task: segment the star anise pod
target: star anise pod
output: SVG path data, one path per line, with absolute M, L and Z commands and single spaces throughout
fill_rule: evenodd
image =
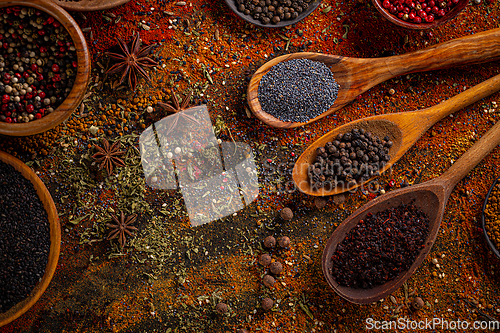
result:
M 94 145 L 98 152 L 93 155 L 92 157 L 96 162 L 100 163 L 99 170 L 105 168 L 108 174 L 111 175 L 114 167 L 118 167 L 119 166 L 124 167 L 125 165 L 124 161 L 120 158 L 118 156 L 125 154 L 125 151 L 120 151 L 120 141 L 117 140 L 113 145 L 109 144 L 108 140 L 103 139 L 103 147 L 101 147 Z
M 147 67 L 153 67 L 159 64 L 147 56 L 151 51 L 154 46 L 154 44 L 147 46 L 141 48 L 140 34 L 137 33 L 131 44 L 130 49 L 123 40 L 118 37 L 117 36 L 118 44 L 123 54 L 121 54 L 110 52 L 105 53 L 110 57 L 118 62 L 106 71 L 106 74 L 112 74 L 122 72 L 121 78 L 118 84 L 122 83 L 128 74 L 128 82 L 130 87 L 135 90 L 137 82 L 137 76 L 138 74 L 145 78 L 149 82 L 151 80 L 145 69 Z
M 129 216 L 125 216 L 123 212 L 121 212 L 120 220 L 114 215 L 110 214 L 114 223 L 107 223 L 106 226 L 112 229 L 109 233 L 107 239 L 110 240 L 118 237 L 118 241 L 122 249 L 126 243 L 126 235 L 133 237 L 134 236 L 133 231 L 139 230 L 130 224 L 134 223 L 137 217 L 137 213 Z
M 172 104 L 168 103 L 158 102 L 158 105 L 164 109 L 168 112 L 172 112 L 175 114 L 172 116 L 170 116 L 172 120 L 169 125 L 169 127 L 166 134 L 168 135 L 178 125 L 180 117 L 182 118 L 195 123 L 200 124 L 198 120 L 193 116 L 184 111 L 188 108 L 192 94 L 192 90 L 183 98 L 180 104 L 174 92 L 172 92 L 171 101 L 172 99 Z

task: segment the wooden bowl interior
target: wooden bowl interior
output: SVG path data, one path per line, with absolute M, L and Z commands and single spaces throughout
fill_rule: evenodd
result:
M 113 8 L 126 3 L 131 0 L 85 0 L 75 1 L 55 0 L 51 0 L 55 3 L 65 9 L 71 11 L 98 11 Z
M 296 162 L 293 171 L 293 179 L 298 189 L 305 194 L 316 196 L 327 196 L 342 193 L 349 190 L 353 190 L 364 185 L 360 183 L 349 187 L 338 187 L 330 189 L 326 188 L 317 190 L 312 189 L 307 170 L 309 165 L 313 164 L 316 157 L 316 149 L 320 147 L 324 147 L 326 143 L 334 140 L 338 134 L 350 132 L 353 128 L 363 129 L 377 136 L 381 139 L 387 135 L 394 144 L 389 150 L 389 154 L 392 158 L 400 149 L 402 142 L 402 135 L 401 128 L 392 122 L 384 119 L 380 119 L 368 121 L 364 119 L 350 122 L 327 133 L 310 145 L 302 154 Z M 392 159 L 378 172 L 382 173 L 391 167 L 393 163 Z M 365 184 L 371 180 L 368 180 Z
M 40 179 L 31 169 L 18 159 L 4 152 L 0 151 L 0 161 L 11 165 L 33 184 L 36 191 L 47 213 L 50 226 L 50 248 L 48 262 L 42 279 L 35 287 L 29 296 L 19 303 L 14 306 L 6 312 L 0 314 L 0 327 L 6 325 L 19 317 L 27 311 L 32 306 L 36 303 L 48 286 L 55 272 L 59 256 L 60 250 L 61 235 L 58 214 L 52 198 L 48 190 Z
M 276 24 L 271 23 L 267 24 L 264 24 L 259 20 L 254 19 L 251 15 L 246 15 L 238 10 L 237 5 L 235 0 L 225 0 L 226 3 L 235 14 L 244 20 L 248 22 L 261 27 L 270 28 L 278 28 L 283 27 L 294 24 L 302 20 L 309 15 L 318 7 L 322 0 L 312 0 L 309 4 L 309 6 L 306 11 L 304 11 L 298 15 L 295 19 L 291 20 L 287 20 L 281 21 Z
M 400 191 L 394 196 L 395 192 L 391 192 L 391 200 L 384 201 L 384 195 L 372 201 L 359 209 L 350 216 L 337 228 L 328 241 L 325 247 L 322 258 L 322 267 L 325 278 L 330 287 L 346 300 L 358 304 L 368 304 L 382 299 L 396 290 L 410 277 L 423 261 L 432 247 L 442 219 L 442 209 L 438 209 L 440 200 L 434 191 L 426 189 L 414 190 Z M 402 273 L 396 278 L 382 285 L 369 289 L 357 289 L 340 286 L 331 275 L 332 263 L 331 258 L 337 248 L 337 244 L 341 242 L 349 231 L 356 226 L 360 219 L 364 219 L 369 211 L 373 213 L 377 213 L 389 208 L 396 207 L 402 204 L 410 204 L 412 202 L 424 212 L 426 213 L 430 220 L 429 231 L 425 246 L 408 271 Z M 403 190 L 410 189 L 405 187 Z M 378 202 L 382 203 L 376 206 Z
M 446 23 L 456 17 L 468 4 L 468 0 L 460 0 L 458 4 L 457 4 L 447 13 L 443 17 L 435 19 L 434 21 L 429 23 L 423 22 L 419 24 L 413 23 L 399 19 L 386 10 L 382 5 L 383 0 L 372 0 L 372 2 L 375 7 L 386 19 L 395 24 L 402 27 L 409 29 L 418 30 L 431 29 Z
M 489 236 L 486 229 L 486 220 L 485 213 L 486 207 L 492 191 L 496 185 L 500 183 L 500 177 L 494 181 L 487 194 L 483 205 L 481 217 L 481 227 L 482 227 L 486 242 L 491 250 L 495 255 L 496 257 L 500 259 L 500 254 L 499 250 L 492 241 Z
M 19 6 L 29 6 L 45 12 L 57 19 L 68 31 L 74 43 L 76 49 L 78 66 L 74 84 L 69 94 L 63 102 L 57 109 L 41 118 L 27 123 L 12 123 L 0 122 L 0 134 L 12 136 L 25 136 L 32 135 L 44 132 L 58 125 L 68 118 L 69 118 L 73 111 L 79 106 L 85 95 L 90 76 L 90 56 L 85 39 L 76 21 L 63 9 L 49 0 L 31 0 L 30 2 L 22 1 L 0 1 L 0 7 Z

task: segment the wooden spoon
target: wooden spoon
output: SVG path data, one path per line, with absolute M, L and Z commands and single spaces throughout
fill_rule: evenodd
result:
M 373 177 L 365 182 L 359 182 L 353 185 L 341 184 L 331 188 L 314 189 L 311 185 L 307 170 L 316 158 L 316 148 L 324 147 L 327 142 L 333 141 L 338 134 L 349 132 L 354 128 L 363 129 L 376 135 L 381 139 L 388 136 L 394 144 L 389 151 L 390 159 L 384 167 L 378 171 L 382 173 L 391 167 L 433 124 L 456 111 L 476 102 L 500 89 L 500 75 L 497 75 L 437 105 L 425 109 L 409 112 L 405 112 L 372 116 L 347 123 L 327 133 L 310 145 L 301 155 L 295 164 L 292 176 L 296 185 L 301 192 L 314 196 L 321 196 L 334 195 L 355 189 L 368 183 Z
M 415 72 L 441 69 L 455 66 L 487 62 L 500 59 L 500 28 L 498 28 L 442 43 L 420 50 L 401 55 L 378 58 L 355 58 L 307 52 L 284 55 L 271 60 L 264 64 L 254 73 L 249 84 L 247 94 L 247 101 L 251 110 L 256 117 L 268 125 L 279 128 L 292 128 L 305 125 L 318 120 L 338 110 L 355 99 L 359 95 L 376 85 L 389 79 L 402 75 Z M 331 69 L 334 78 L 340 86 L 337 99 L 330 109 L 305 123 L 295 122 L 284 122 L 262 110 L 258 97 L 258 89 L 261 79 L 272 67 L 280 62 L 299 58 L 322 62 Z
M 322 266 L 324 275 L 328 283 L 340 296 L 353 303 L 362 304 L 374 302 L 387 296 L 400 287 L 413 273 L 419 266 L 430 251 L 435 241 L 449 196 L 456 184 L 500 143 L 500 122 L 497 122 L 492 128 L 441 176 L 432 180 L 416 185 L 395 190 L 380 196 L 369 202 L 357 210 L 338 226 L 325 246 L 322 258 Z M 408 271 L 402 273 L 396 278 L 382 285 L 369 289 L 356 289 L 339 286 L 330 273 L 332 266 L 331 258 L 339 243 L 344 239 L 346 235 L 360 220 L 365 218 L 369 212 L 374 214 L 399 205 L 413 203 L 429 217 L 429 233 L 424 247 Z

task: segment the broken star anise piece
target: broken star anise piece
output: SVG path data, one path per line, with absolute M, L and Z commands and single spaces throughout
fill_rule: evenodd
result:
M 137 217 L 137 213 L 129 216 L 125 216 L 123 212 L 121 212 L 120 220 L 114 215 L 110 214 L 114 223 L 107 223 L 106 226 L 112 229 L 109 233 L 107 239 L 110 240 L 117 238 L 122 249 L 126 243 L 126 235 L 133 237 L 134 236 L 133 231 L 139 230 L 130 224 L 134 223 Z
M 106 74 L 123 73 L 118 84 L 122 83 L 128 74 L 128 82 L 130 87 L 135 90 L 137 83 L 137 77 L 138 73 L 148 81 L 152 81 L 145 70 L 146 67 L 153 67 L 159 64 L 147 56 L 151 51 L 155 44 L 147 46 L 141 48 L 140 34 L 138 32 L 133 40 L 130 49 L 123 40 L 118 37 L 117 36 L 118 44 L 122 52 L 122 54 L 111 52 L 105 52 L 109 57 L 118 62 L 106 71 Z
M 120 150 L 120 141 L 117 140 L 113 145 L 109 144 L 108 140 L 103 139 L 103 147 L 101 147 L 94 145 L 98 152 L 93 155 L 92 157 L 96 162 L 100 163 L 99 170 L 105 168 L 108 174 L 108 176 L 112 174 L 113 168 L 119 166 L 124 167 L 125 165 L 124 161 L 118 157 L 126 153 Z
M 178 125 L 180 118 L 199 124 L 199 122 L 193 115 L 189 114 L 185 111 L 188 107 L 192 94 L 192 90 L 183 98 L 180 104 L 174 92 L 173 91 L 171 99 L 173 104 L 168 103 L 158 102 L 158 105 L 164 109 L 168 112 L 173 112 L 175 115 L 170 116 L 172 120 L 170 123 L 166 135 L 170 134 L 174 128 Z

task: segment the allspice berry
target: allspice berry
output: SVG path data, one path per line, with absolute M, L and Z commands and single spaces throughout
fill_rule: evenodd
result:
M 279 243 L 280 247 L 285 248 L 287 248 L 290 244 L 290 238 L 286 236 L 282 236 L 279 240 Z
M 270 264 L 270 272 L 273 274 L 280 274 L 282 272 L 283 268 L 282 264 L 280 262 L 276 261 Z
M 417 311 L 423 308 L 424 306 L 424 302 L 421 297 L 416 297 L 412 300 L 411 305 L 412 310 Z
M 287 221 L 292 219 L 293 217 L 293 213 L 291 209 L 287 207 L 285 208 L 283 208 L 280 213 L 281 218 L 282 218 Z
M 322 197 L 315 197 L 314 202 L 316 208 L 321 209 L 325 207 L 328 201 L 326 198 Z
M 275 282 L 275 278 L 270 275 L 265 275 L 263 278 L 263 283 L 265 286 L 270 288 L 274 286 Z
M 268 311 L 272 308 L 274 303 L 272 299 L 268 298 L 264 298 L 261 303 L 261 306 L 264 311 Z
M 276 244 L 276 240 L 273 236 L 269 236 L 264 239 L 264 246 L 267 248 L 273 248 Z
M 345 194 L 341 193 L 342 194 L 335 195 L 333 198 L 334 203 L 337 205 L 339 205 L 345 202 L 346 198 Z
M 269 266 L 269 265 L 271 262 L 271 256 L 268 254 L 261 254 L 259 257 L 259 264 L 260 264 L 265 267 Z
M 228 309 L 228 306 L 224 303 L 218 303 L 216 306 L 216 311 L 221 314 L 227 313 Z

